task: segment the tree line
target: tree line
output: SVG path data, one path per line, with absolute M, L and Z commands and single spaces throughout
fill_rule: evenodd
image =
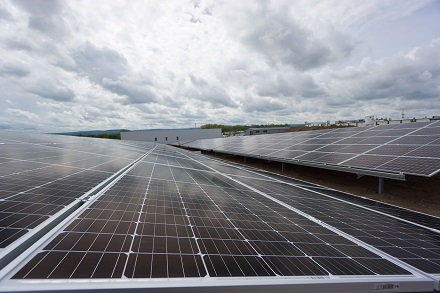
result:
M 86 137 L 100 138 L 109 139 L 115 139 L 120 140 L 121 138 L 121 137 L 120 133 L 105 133 L 101 134 L 79 134 L 75 136 Z

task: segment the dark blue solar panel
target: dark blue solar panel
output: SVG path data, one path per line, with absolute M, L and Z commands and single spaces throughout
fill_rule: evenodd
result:
M 17 265 L 8 281 L 25 282 L 38 279 L 34 286 L 63 279 L 83 279 L 96 279 L 94 284 L 107 279 L 125 279 L 120 284 L 131 284 L 129 279 L 159 279 L 179 282 L 183 280 L 225 280 L 229 277 L 260 280 L 278 280 L 282 277 L 295 277 L 290 280 L 312 284 L 316 278 L 331 283 L 335 281 L 344 283 L 346 277 L 372 286 L 379 278 L 397 277 L 407 281 L 414 278 L 410 268 L 417 268 L 429 274 L 438 274 L 439 238 L 440 234 L 422 226 L 430 224 L 437 228 L 438 218 L 425 216 L 353 196 L 343 201 L 344 195 L 299 181 L 272 174 L 228 164 L 193 153 L 161 145 L 147 147 L 110 142 L 87 149 L 94 156 L 83 160 L 76 155 L 80 144 L 71 143 L 76 140 L 69 137 L 69 143 L 60 144 L 50 161 L 58 164 L 27 159 L 30 163 L 28 169 L 16 164 L 17 171 L 2 188 L 7 200 L 0 202 L 0 219 L 8 224 L 0 234 L 6 246 L 28 229 L 34 229 L 37 225 L 111 176 L 117 174 L 95 198 L 87 200 L 74 216 L 49 234 Z M 350 161 L 368 161 L 374 169 L 389 164 L 396 158 L 392 156 L 369 156 L 338 152 L 295 152 L 294 145 L 278 152 L 284 152 L 331 164 L 343 164 Z M 313 134 L 300 134 L 300 137 L 322 142 L 319 136 L 328 133 L 324 131 Z M 251 145 L 268 150 L 268 136 L 262 144 L 256 137 Z M 244 143 L 246 139 L 240 139 L 234 147 L 243 151 L 253 149 Z M 24 179 L 32 183 L 29 190 L 19 191 Z M 57 172 L 33 172 L 40 169 L 41 165 L 48 166 Z M 9 149 L 6 163 L 18 160 Z M 341 134 L 356 133 L 355 128 L 336 132 Z M 286 141 L 288 134 L 278 135 L 278 141 Z M 38 178 L 46 178 L 45 184 L 37 185 Z M 398 266 L 392 257 L 400 259 L 403 263 Z M 143 154 L 147 155 L 140 162 L 134 161 Z M 108 156 L 105 150 L 108 146 L 112 149 Z M 68 154 L 63 164 L 61 154 Z M 318 146 L 322 145 L 310 143 L 301 145 Z M 358 148 L 371 145 L 359 143 Z M 40 140 L 46 143 L 51 139 L 45 138 Z M 413 220 L 421 227 L 409 222 Z

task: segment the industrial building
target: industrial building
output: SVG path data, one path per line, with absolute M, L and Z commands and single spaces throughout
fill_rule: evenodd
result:
M 170 144 L 182 142 L 186 142 L 200 139 L 217 138 L 222 138 L 222 133 L 220 128 L 212 129 L 198 129 L 174 129 L 152 130 L 148 130 L 125 132 L 121 132 L 121 140 L 127 140 L 149 142 L 165 144 Z
M 266 128 L 247 128 L 244 135 L 246 136 L 253 135 L 270 134 L 283 132 L 291 127 L 270 127 Z

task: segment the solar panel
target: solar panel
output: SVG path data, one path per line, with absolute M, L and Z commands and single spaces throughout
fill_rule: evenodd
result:
M 180 183 L 172 180 L 173 169 L 168 169 L 168 176 L 164 176 L 166 171 L 161 168 L 160 179 L 151 178 L 147 180 L 138 180 L 126 176 L 119 181 L 88 209 L 64 229 L 65 230 L 43 249 L 44 258 L 51 258 L 54 253 L 59 258 L 64 260 L 71 252 L 80 254 L 61 263 L 62 271 L 57 273 L 58 262 L 43 264 L 38 255 L 39 265 L 31 268 L 26 267 L 14 277 L 25 276 L 24 278 L 51 278 L 52 275 L 42 276 L 39 266 L 53 265 L 53 269 L 45 269 L 57 278 L 61 277 L 68 278 L 75 276 L 74 270 L 87 253 L 133 252 L 132 258 L 143 258 L 142 267 L 132 266 L 137 262 L 128 260 L 127 267 L 121 269 L 125 277 L 169 277 L 177 272 L 169 272 L 166 264 L 159 267 L 154 266 L 155 255 L 190 256 L 182 265 L 197 269 L 193 271 L 182 271 L 178 277 L 203 276 L 207 273 L 211 276 L 275 276 L 274 271 L 278 274 L 289 275 L 293 272 L 297 275 L 328 275 L 328 271 L 322 268 L 308 257 L 352 257 L 350 250 L 351 246 L 356 247 L 360 256 L 378 258 L 375 254 L 352 243 L 348 246 L 340 244 L 337 249 L 329 246 L 309 230 L 303 229 L 307 225 L 313 227 L 317 225 L 304 217 L 298 216 L 303 226 L 283 229 L 288 231 L 275 231 L 259 212 L 270 208 L 263 197 L 261 202 L 257 202 L 258 194 L 231 189 L 225 190 L 212 183 L 212 174 L 206 174 L 201 171 L 193 171 L 185 170 L 190 176 L 198 172 L 203 176 L 192 183 Z M 198 228 L 227 229 L 236 231 L 234 239 L 198 238 L 194 239 L 194 230 Z M 123 220 L 118 216 L 113 216 L 115 211 L 132 211 L 135 218 Z M 109 205 L 114 206 L 107 214 L 89 219 L 91 212 L 104 208 L 108 209 Z M 357 269 L 356 274 L 369 275 L 374 274 L 352 260 L 352 266 Z M 274 260 L 296 264 L 297 270 L 288 270 Z M 158 271 L 143 269 L 145 260 L 149 260 Z M 286 208 L 276 206 L 272 210 L 272 215 L 281 212 L 290 213 Z M 295 221 L 271 217 L 271 221 L 294 224 Z M 132 207 L 115 203 L 116 196 L 130 203 Z M 280 255 L 267 249 L 267 245 L 282 248 Z M 269 252 L 267 259 L 271 265 L 258 255 L 263 251 Z M 203 254 L 208 273 L 203 268 L 199 253 Z M 129 193 L 130 198 L 125 200 L 128 188 L 139 191 Z M 104 245 L 105 251 L 96 250 Z M 335 234 L 324 229 L 326 234 Z M 64 251 L 65 257 L 58 255 Z M 167 262 L 166 257 L 160 260 Z M 352 271 L 345 272 L 351 275 Z
M 433 274 L 438 274 L 440 270 L 438 266 L 439 249 L 438 245 L 440 238 L 440 219 L 379 203 L 379 209 L 376 203 L 356 197 L 352 203 L 347 203 L 347 196 L 335 191 L 331 192 L 331 197 L 337 196 L 344 201 L 336 202 L 328 199 L 326 193 L 319 189 L 315 189 L 316 194 L 304 189 L 300 191 L 286 187 L 281 189 L 279 185 L 272 182 L 254 178 L 239 179 L 240 180 L 261 190 L 282 201 L 303 211 L 317 219 L 325 222 L 354 237 L 404 261 L 410 261 L 415 266 L 420 269 Z M 383 212 L 385 214 L 377 214 L 358 206 L 359 201 L 375 210 Z M 414 221 L 427 228 L 421 229 L 408 221 Z M 396 218 L 387 220 L 390 214 Z M 416 262 L 412 259 L 420 259 Z M 434 228 L 436 231 L 429 230 Z
M 354 292 L 371 291 L 385 284 L 405 292 L 431 290 L 438 287 L 437 267 L 440 233 L 437 229 L 440 219 L 433 217 L 414 224 L 417 213 L 395 209 L 385 204 L 376 209 L 373 202 L 363 199 L 342 200 L 343 195 L 306 183 L 223 162 L 197 154 L 162 145 L 125 144 L 121 142 L 108 142 L 112 149 L 108 156 L 101 145 L 94 146 L 95 141 L 87 140 L 90 144 L 84 154 L 96 154 L 97 162 L 86 167 L 74 164 L 83 161 L 79 158 L 60 164 L 61 159 L 56 159 L 59 165 L 67 169 L 67 183 L 57 183 L 57 189 L 41 189 L 37 194 L 48 200 L 61 197 L 56 194 L 74 191 L 73 199 L 81 198 L 83 203 L 29 245 L 27 249 L 12 255 L 14 242 L 0 254 L 3 264 L 9 256 L 13 258 L 0 272 L 0 284 L 3 290 L 48 290 L 52 289 L 65 290 L 118 289 L 122 290 L 156 288 L 182 290 L 251 290 L 315 288 L 326 288 L 327 292 L 349 291 Z M 33 216 L 40 209 L 49 209 L 33 202 L 33 210 L 25 205 L 13 205 L 8 198 L 0 211 L 4 213 L 23 211 L 24 215 Z M 81 151 L 82 138 L 68 138 L 69 143 L 61 147 L 64 153 Z M 17 173 L 9 176 L 18 183 L 25 183 L 26 178 Z M 72 177 L 68 166 L 73 162 L 71 169 L 88 176 Z M 61 175 L 49 173 L 46 178 L 57 182 Z M 101 184 L 102 188 L 87 197 L 81 197 Z M 0 157 L 15 159 L 8 150 L 8 156 L 0 152 Z M 28 197 L 32 192 L 26 191 L 15 197 Z M 77 193 L 74 184 L 76 179 L 81 183 Z M 103 176 L 99 179 L 89 175 L 96 173 Z M 387 208 L 393 211 L 389 216 L 384 213 Z M 29 156 L 29 171 L 34 162 Z M 46 141 L 37 137 L 31 141 Z M 59 156 L 57 148 L 52 158 Z M 29 185 L 30 189 L 44 186 Z M 28 170 L 17 165 L 17 170 Z M 107 143 L 96 139 L 97 144 Z M 132 163 L 124 165 L 126 159 Z
M 432 176 L 440 171 L 440 121 L 390 125 L 382 125 L 371 127 L 357 127 L 328 130 L 284 133 L 267 135 L 242 137 L 238 140 L 224 139 L 224 143 L 213 145 L 212 151 L 238 155 L 279 160 L 296 164 L 305 163 L 309 166 L 311 162 L 317 167 L 325 167 L 329 164 L 341 171 L 360 173 L 364 170 L 375 172 L 378 176 L 394 178 L 392 174 L 404 174 L 422 176 Z M 207 144 L 209 139 L 191 142 L 191 148 L 200 149 L 198 145 Z M 410 164 L 423 165 L 412 168 Z
M 12 243 L 63 209 L 76 202 L 90 190 L 133 161 L 133 159 L 123 159 L 131 153 L 125 151 L 122 147 L 115 148 L 113 143 L 87 139 L 78 141 L 69 137 L 42 135 L 22 135 L 11 132 L 2 132 L 4 144 L 0 146 L 0 156 L 8 160 L 0 164 L 0 176 L 2 180 L 0 184 L 0 237 L 0 248 L 5 248 Z M 60 143 L 66 145 L 61 148 Z M 136 156 L 140 156 L 139 152 Z

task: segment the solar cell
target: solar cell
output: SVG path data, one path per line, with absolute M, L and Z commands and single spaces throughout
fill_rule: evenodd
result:
M 316 152 L 310 152 L 300 156 L 299 156 L 295 158 L 299 160 L 314 161 L 319 160 L 320 157 L 324 156 L 329 154 L 329 153 L 314 151 Z
M 329 189 L 325 189 L 325 194 L 330 195 L 333 197 L 341 199 L 373 209 L 395 217 L 405 219 L 418 224 L 440 230 L 440 222 L 438 218 L 428 215 L 416 212 L 395 206 L 390 205 L 353 195 L 344 193 L 334 190 Z M 310 190 L 315 190 L 321 193 L 323 189 L 318 187 L 309 187 Z
M 360 154 L 368 151 L 376 147 L 375 145 L 355 144 L 357 145 L 353 145 L 347 146 L 337 151 L 340 153 L 345 153 Z
M 360 131 L 354 134 L 353 133 L 353 137 L 364 137 L 369 138 L 367 137 L 381 136 L 380 134 L 385 132 L 387 131 L 381 130 L 366 130 L 364 131 Z M 384 135 L 387 136 L 389 135 Z
M 440 158 L 431 158 L 409 157 L 399 157 L 391 161 L 380 166 L 381 169 L 386 170 L 403 172 L 407 174 L 425 174 L 431 176 L 437 174 L 440 170 Z
M 409 123 L 402 123 L 395 125 L 395 127 L 393 128 L 400 129 L 398 128 L 414 129 L 423 127 L 427 126 L 430 127 L 437 126 L 439 125 L 438 121 L 434 121 L 436 120 L 432 121 L 423 122 Z
M 394 137 L 398 137 L 409 134 L 409 133 L 414 132 L 414 129 L 411 129 L 404 128 L 400 129 L 392 129 L 382 132 L 379 134 L 376 135 L 379 136 L 385 136 Z
M 420 129 L 417 130 L 412 133 L 414 135 L 431 135 L 436 136 L 440 135 L 440 126 L 435 126 L 437 127 L 428 127 Z
M 412 135 L 408 135 L 396 139 L 389 143 L 391 144 L 404 145 L 404 144 L 417 145 L 423 145 L 431 143 L 437 140 L 440 136 L 435 136 L 417 135 L 419 136 Z
M 318 149 L 324 146 L 325 145 L 311 144 L 307 144 L 303 143 L 305 144 L 297 144 L 290 147 L 285 150 L 294 150 L 309 151 L 313 151 Z
M 279 151 L 275 151 L 270 154 L 270 157 L 283 158 L 288 159 L 292 159 L 302 155 L 306 153 L 305 151 L 295 150 L 281 150 Z
M 319 158 L 319 162 L 325 163 L 328 164 L 338 164 L 344 161 L 346 161 L 353 157 L 353 154 L 335 153 L 330 153 Z
M 248 154 L 251 155 L 268 156 L 269 156 L 273 153 L 277 151 L 276 149 L 257 149 L 259 150 L 254 150 L 249 152 Z
M 338 144 L 329 144 L 331 145 L 327 145 L 320 148 L 319 151 L 324 152 L 336 152 L 350 145 Z
M 438 155 L 439 150 L 438 146 L 434 145 L 425 145 L 415 149 L 411 150 L 411 151 L 406 153 L 407 156 L 420 157 L 434 158 L 438 158 L 439 153 Z
M 391 145 L 385 145 L 378 147 L 374 148 L 366 154 L 386 155 L 391 155 L 400 156 L 408 153 L 414 150 L 414 146 L 404 145 L 393 145 L 389 144 Z
M 382 165 L 395 159 L 395 157 L 393 156 L 387 156 L 383 155 L 379 156 L 375 155 L 361 155 L 354 157 L 354 158 L 344 162 L 342 164 L 354 167 L 373 169 L 375 169 Z
M 391 143 L 396 140 L 396 137 L 384 136 L 380 137 L 371 137 L 365 138 L 360 141 L 363 144 L 367 144 L 380 145 L 388 143 Z M 353 142 L 356 143 L 358 142 Z

